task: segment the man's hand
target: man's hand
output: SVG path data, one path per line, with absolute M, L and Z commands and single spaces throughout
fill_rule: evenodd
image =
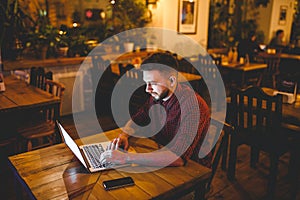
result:
M 118 138 L 115 138 L 112 142 L 111 148 L 109 149 L 115 150 L 113 149 L 123 148 L 126 152 L 129 148 L 129 144 L 128 139 L 129 136 L 125 133 L 121 133 Z
M 100 157 L 100 161 L 103 166 L 104 163 L 104 165 L 108 163 L 113 164 L 126 164 L 128 160 L 128 156 L 127 153 L 122 152 L 118 150 L 106 150 L 106 151 L 102 153 Z

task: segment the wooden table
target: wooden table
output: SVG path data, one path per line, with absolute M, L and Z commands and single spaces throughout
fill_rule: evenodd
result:
M 5 77 L 4 81 L 5 83 L 6 91 L 0 93 L 1 102 L 0 107 L 0 112 L 7 112 L 12 110 L 13 109 L 23 109 L 37 107 L 45 105 L 54 104 L 59 104 L 60 102 L 60 98 L 56 97 L 51 94 L 36 87 L 32 86 L 28 84 L 24 81 L 20 80 L 13 76 L 7 76 L 9 77 Z
M 283 103 L 282 108 L 283 123 L 287 123 L 291 125 L 295 125 L 300 127 L 300 95 L 298 94 L 294 103 L 290 104 L 286 103 Z M 262 88 L 264 92 L 265 92 L 269 95 L 273 95 L 273 94 L 275 90 L 270 88 Z M 300 129 L 299 130 L 300 132 Z
M 28 118 L 27 113 L 34 110 L 38 110 L 46 106 L 54 106 L 59 114 L 59 110 L 60 98 L 52 95 L 47 92 L 33 86 L 29 85 L 24 81 L 20 80 L 13 76 L 9 76 L 4 78 L 5 85 L 6 89 L 5 91 L 0 93 L 0 126 L 2 130 L 0 134 L 10 134 L 5 132 L 11 132 L 16 129 L 19 124 Z M 7 127 L 10 131 L 4 131 Z M 13 126 L 10 124 L 14 124 Z
M 299 55 L 283 53 L 281 54 L 280 55 L 280 66 L 279 68 L 281 75 L 286 75 L 291 79 L 297 81 L 299 84 L 300 76 L 300 72 L 299 68 L 300 64 L 300 55 Z
M 263 74 L 263 71 L 267 68 L 267 64 L 261 63 L 250 63 L 247 65 L 243 64 L 235 63 L 222 62 L 222 63 L 219 69 L 222 71 L 224 70 L 229 72 L 228 75 L 233 78 L 241 77 L 241 85 L 244 86 L 246 85 L 246 75 L 250 73 L 254 73 L 260 76 L 264 75 Z
M 181 82 L 190 81 L 188 82 L 193 81 L 198 81 L 202 79 L 202 77 L 200 75 L 188 73 L 186 72 L 179 72 L 178 75 L 178 81 Z
M 84 61 L 86 57 L 77 57 L 67 58 L 61 57 L 63 58 L 57 58 L 43 59 L 45 60 L 39 59 L 23 59 L 15 61 L 4 60 L 3 63 L 4 69 L 8 71 L 10 70 L 23 69 L 29 69 L 33 66 L 50 67 L 57 67 L 73 65 L 79 65 Z
M 222 67 L 227 68 L 234 70 L 247 72 L 248 71 L 259 70 L 267 68 L 267 64 L 261 63 L 249 63 L 248 65 L 244 64 L 234 63 L 222 62 Z
M 281 53 L 280 56 L 280 58 L 285 59 L 289 59 L 300 60 L 300 55 L 293 54 Z
M 91 173 L 87 172 L 65 144 L 60 144 L 49 147 L 9 157 L 10 166 L 14 173 L 16 179 L 26 191 L 29 196 L 33 199 L 105 199 L 175 199 L 192 191 L 196 191 L 196 195 L 204 195 L 204 186 L 211 174 L 211 170 L 192 161 L 188 161 L 185 167 L 166 167 L 161 169 L 155 170 L 155 168 L 140 166 L 131 166 L 126 168 L 135 171 L 147 169 L 153 169 L 154 171 L 143 173 L 134 173 L 124 172 L 125 168 L 121 171 L 113 169 L 101 172 Z M 102 185 L 102 181 L 122 177 L 131 176 L 135 182 L 135 186 L 132 186 L 109 191 L 105 191 Z M 157 145 L 153 140 L 132 138 L 129 142 L 137 152 L 149 152 L 157 149 Z M 121 130 L 117 129 L 100 134 L 98 134 L 76 141 L 80 143 L 104 141 L 104 135 L 111 139 L 115 137 Z M 196 196 L 196 200 L 204 196 Z

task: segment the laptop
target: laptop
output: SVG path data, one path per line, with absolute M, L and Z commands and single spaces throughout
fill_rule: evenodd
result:
M 298 88 L 297 86 L 297 82 L 293 81 L 287 81 L 286 86 L 287 84 L 286 89 L 283 85 L 283 87 L 279 87 L 279 88 L 278 92 L 277 90 L 273 92 L 273 96 L 274 95 L 280 94 L 283 95 L 283 103 L 287 103 L 292 104 L 296 101 L 297 97 L 297 92 Z
M 78 159 L 89 172 L 95 172 L 99 171 L 127 166 L 130 164 L 122 165 L 115 165 L 109 164 L 105 165 L 101 165 L 100 161 L 100 157 L 110 143 L 110 141 L 98 143 L 88 144 L 78 146 L 63 127 L 57 120 L 56 122 L 58 127 L 61 135 L 65 143 L 70 149 Z

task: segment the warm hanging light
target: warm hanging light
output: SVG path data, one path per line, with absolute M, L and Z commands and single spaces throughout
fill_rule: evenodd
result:
M 73 25 L 74 28 L 78 27 L 78 23 L 74 22 Z
M 111 0 L 110 3 L 114 5 L 116 3 L 115 0 Z
M 101 11 L 100 14 L 99 14 L 101 19 L 105 19 L 106 17 L 106 13 L 103 11 Z

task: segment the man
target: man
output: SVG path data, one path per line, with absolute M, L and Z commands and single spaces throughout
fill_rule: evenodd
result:
M 246 58 L 248 54 L 249 60 L 247 61 L 253 62 L 255 57 L 258 53 L 258 52 L 262 51 L 256 41 L 256 35 L 254 31 L 250 31 L 247 39 L 243 40 L 240 41 L 237 48 L 238 52 L 238 61 L 241 57 Z
M 276 36 L 273 38 L 272 39 L 269 44 L 269 47 L 279 49 L 279 50 L 285 47 L 286 45 L 284 41 L 283 42 L 284 35 L 284 31 L 280 29 L 276 31 Z
M 132 118 L 126 125 L 119 137 L 113 140 L 109 149 L 103 153 L 100 159 L 101 163 L 108 163 L 119 164 L 132 163 L 150 166 L 183 166 L 188 159 L 192 159 L 208 167 L 211 167 L 211 156 L 210 154 L 201 160 L 198 156 L 199 151 L 209 126 L 210 119 L 210 115 L 208 107 L 204 100 L 188 86 L 183 84 L 178 83 L 177 60 L 171 54 L 163 53 L 155 53 L 143 61 L 141 68 L 143 72 L 143 79 L 146 84 L 146 90 L 151 96 L 147 102 Z M 148 153 L 147 155 L 135 153 L 128 153 L 118 150 L 121 145 L 126 151 L 129 147 L 128 140 L 130 136 L 145 136 L 149 137 L 154 135 L 155 142 L 167 147 L 155 152 Z M 143 129 L 143 131 L 138 130 Z

